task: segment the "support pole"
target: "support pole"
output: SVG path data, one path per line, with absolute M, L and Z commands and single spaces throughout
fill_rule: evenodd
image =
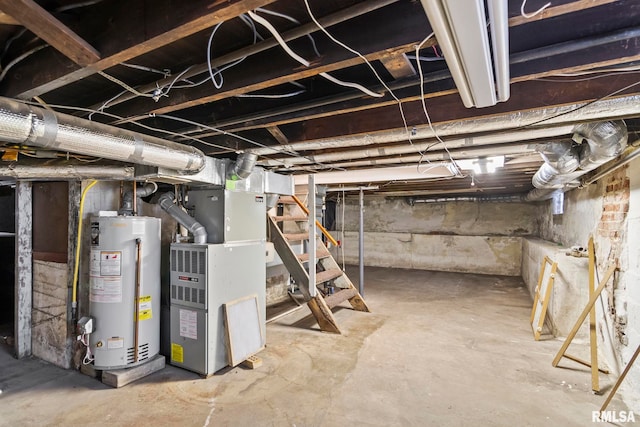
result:
M 359 282 L 358 287 L 360 295 L 364 297 L 364 191 L 362 187 L 359 190 Z
M 312 298 L 316 296 L 316 250 L 317 246 L 316 237 L 316 198 L 315 175 L 309 173 L 308 178 L 308 208 L 309 212 L 308 219 L 308 230 L 309 234 L 308 243 L 308 248 L 307 250 L 309 255 L 308 264 L 309 288 L 309 293 Z
M 17 358 L 23 358 L 31 355 L 32 349 L 32 300 L 33 278 L 32 251 L 32 220 L 33 214 L 32 209 L 32 182 L 17 181 L 15 193 L 15 311 L 14 324 L 15 352 Z

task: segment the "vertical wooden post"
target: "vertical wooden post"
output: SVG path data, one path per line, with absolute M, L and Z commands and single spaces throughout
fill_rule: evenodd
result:
M 32 245 L 32 182 L 17 181 L 15 199 L 15 309 L 14 326 L 15 348 L 16 358 L 30 357 L 32 350 L 32 287 L 33 282 Z
M 589 313 L 589 328 L 590 340 L 591 362 L 592 390 L 595 392 L 599 392 L 599 381 L 598 364 L 597 343 L 596 318 L 596 308 L 594 304 Z M 590 236 L 588 243 L 589 267 L 589 298 L 591 299 L 595 290 L 595 252 L 593 236 Z

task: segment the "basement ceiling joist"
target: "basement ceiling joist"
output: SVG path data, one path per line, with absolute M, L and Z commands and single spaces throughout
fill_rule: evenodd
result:
M 152 135 L 199 148 L 211 155 L 234 156 L 231 152 L 259 146 L 287 147 L 302 143 L 332 139 L 339 141 L 387 133 L 411 134 L 412 129 L 428 126 L 421 100 L 421 83 L 431 121 L 437 126 L 461 123 L 468 120 L 490 121 L 499 116 L 571 105 L 577 107 L 597 100 L 640 94 L 640 4 L 635 0 L 551 0 L 551 5 L 530 19 L 520 15 L 521 0 L 509 0 L 511 99 L 488 108 L 464 108 L 435 38 L 428 39 L 416 56 L 415 48 L 432 30 L 419 0 L 306 0 L 314 14 L 335 38 L 366 56 L 385 84 L 380 83 L 367 64 L 321 32 L 307 12 L 305 0 L 194 0 L 188 2 L 173 0 L 109 0 L 21 0 L 17 2 L 0 1 L 0 42 L 5 46 L 0 61 L 4 78 L 0 82 L 0 96 L 36 101 L 51 108 L 88 118 L 89 111 L 64 110 L 59 104 L 73 108 L 100 109 L 124 119 L 93 113 L 90 119 L 141 131 L 135 122 L 156 128 L 143 131 Z M 493 146 L 493 153 L 507 155 L 505 169 L 471 187 L 468 179 L 387 184 L 380 193 L 492 193 L 525 192 L 531 187 L 530 178 L 542 161 L 535 155 L 526 162 L 508 163 L 535 153 L 529 141 L 510 141 Z M 383 150 L 433 141 L 407 138 L 376 142 L 359 157 L 352 156 L 323 166 L 309 161 L 299 162 L 288 170 L 295 173 L 328 167 L 360 168 L 378 160 L 380 166 L 427 160 L 417 151 L 397 150 L 392 156 Z M 269 10 L 256 13 L 268 20 L 287 41 L 293 50 L 311 62 L 308 68 L 294 61 L 262 26 L 251 22 L 245 14 L 260 8 Z M 271 150 L 262 157 L 263 164 L 279 167 L 263 160 L 297 156 L 338 159 L 353 147 L 336 145 L 284 154 Z M 385 95 L 378 98 L 323 80 L 321 71 Z M 638 130 L 640 112 L 614 110 L 598 119 L 627 118 L 628 127 Z M 459 147 L 452 151 L 453 158 L 492 154 L 491 147 Z M 211 54 L 211 73 L 247 57 L 221 73 L 224 81 L 218 89 L 209 79 L 208 49 Z M 449 136 L 458 140 L 487 134 L 487 130 Z M 47 19 L 48 28 L 35 25 L 36 14 L 21 13 L 30 10 Z M 546 1 L 528 0 L 527 12 L 538 10 Z M 429 158 L 446 154 L 442 147 L 434 146 Z M 34 47 L 46 42 L 52 45 L 30 53 Z M 553 138 L 542 138 L 533 142 L 542 144 Z M 503 132 L 509 127 L 497 128 L 490 132 Z M 57 28 L 60 38 L 50 37 Z M 402 102 L 403 121 L 397 100 Z M 542 121 L 536 129 L 550 125 Z M 267 98 L 245 97 L 258 94 Z

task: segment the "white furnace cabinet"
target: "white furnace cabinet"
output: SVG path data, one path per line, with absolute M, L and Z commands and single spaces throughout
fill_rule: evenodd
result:
M 254 294 L 258 297 L 259 318 L 263 345 L 265 344 L 265 286 L 266 278 L 264 241 L 247 241 L 219 244 L 172 244 L 170 261 L 171 279 L 170 293 L 171 299 L 170 314 L 171 364 L 208 376 L 228 365 L 225 336 L 223 304 Z

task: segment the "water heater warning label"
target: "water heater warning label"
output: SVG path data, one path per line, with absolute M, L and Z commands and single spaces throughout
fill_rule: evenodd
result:
M 121 274 L 122 251 L 108 251 L 92 250 L 90 254 L 90 301 L 104 303 L 118 303 L 122 302 L 122 290 L 123 286 Z
M 100 251 L 100 276 L 120 276 L 121 274 L 122 252 L 118 251 Z
M 90 277 L 90 302 L 111 303 L 118 303 L 122 302 L 122 281 L 120 277 L 111 278 L 107 277 L 104 278 L 100 277 Z
M 197 339 L 197 312 L 189 310 L 180 309 L 180 336 L 192 339 Z
M 152 318 L 152 307 L 151 296 L 144 296 L 139 298 L 139 320 L 146 320 Z

